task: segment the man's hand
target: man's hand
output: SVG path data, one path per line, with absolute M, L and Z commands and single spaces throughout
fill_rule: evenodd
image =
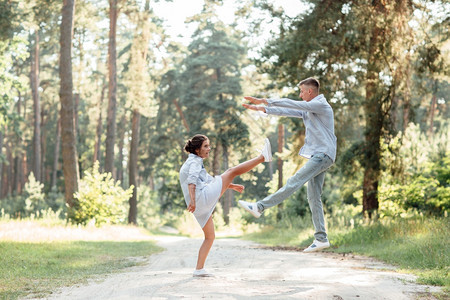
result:
M 267 105 L 268 103 L 266 99 L 262 99 L 249 96 L 246 96 L 243 98 L 249 101 L 254 104 L 263 104 Z
M 242 104 L 244 108 L 250 109 L 256 111 L 261 111 L 265 112 L 265 108 L 261 106 L 258 106 L 246 104 Z

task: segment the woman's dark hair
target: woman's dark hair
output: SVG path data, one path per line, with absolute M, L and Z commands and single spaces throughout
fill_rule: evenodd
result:
M 209 138 L 204 135 L 197 134 L 186 142 L 184 149 L 186 152 L 190 153 L 197 154 L 196 151 L 200 149 L 204 141 Z

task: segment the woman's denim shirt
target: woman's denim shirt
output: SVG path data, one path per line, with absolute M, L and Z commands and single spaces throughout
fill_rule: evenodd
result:
M 213 177 L 207 173 L 203 165 L 203 159 L 197 155 L 190 153 L 188 158 L 182 166 L 179 174 L 180 182 L 186 203 L 189 204 L 190 200 L 188 185 L 192 184 L 196 185 L 196 197 L 198 200 L 198 195 L 205 186 L 212 181 L 214 177 Z

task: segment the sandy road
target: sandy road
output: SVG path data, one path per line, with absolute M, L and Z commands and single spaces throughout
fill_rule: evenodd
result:
M 323 253 L 305 254 L 301 252 L 271 250 L 254 243 L 237 239 L 217 239 L 207 260 L 207 269 L 213 272 L 216 276 L 207 278 L 193 278 L 192 273 L 196 260 L 196 254 L 202 240 L 177 237 L 159 237 L 158 244 L 168 250 L 150 257 L 147 265 L 131 268 L 124 273 L 114 274 L 100 280 L 93 280 L 87 285 L 62 288 L 53 294 L 49 299 L 201 299 L 205 298 L 216 299 L 392 299 L 396 300 L 424 298 L 433 299 L 430 292 L 439 291 L 438 288 L 414 284 L 414 276 L 396 273 L 393 268 L 371 259 L 359 257 L 345 258 L 339 255 Z

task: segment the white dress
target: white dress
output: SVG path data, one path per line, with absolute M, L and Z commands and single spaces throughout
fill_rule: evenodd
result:
M 187 207 L 190 202 L 190 197 L 188 187 L 189 184 L 196 184 L 196 197 L 195 195 L 196 207 L 193 214 L 200 225 L 203 228 L 213 212 L 218 201 L 219 200 L 222 188 L 222 180 L 221 176 L 212 176 L 207 173 L 203 165 L 203 158 L 191 153 L 186 161 L 182 166 L 180 170 L 180 182 Z

